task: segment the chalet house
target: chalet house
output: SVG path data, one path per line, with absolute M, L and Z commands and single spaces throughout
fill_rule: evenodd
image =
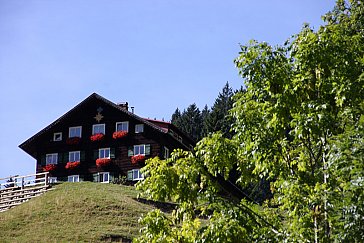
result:
M 36 160 L 36 173 L 50 171 L 50 182 L 65 181 L 73 182 L 86 181 L 102 182 L 107 183 L 120 176 L 126 176 L 128 180 L 135 181 L 144 178 L 139 169 L 145 165 L 145 160 L 152 157 L 168 158 L 171 151 L 177 148 L 191 150 L 194 145 L 194 141 L 170 123 L 142 118 L 129 111 L 128 103 L 116 104 L 94 93 L 73 108 L 55 121 L 18 146 Z

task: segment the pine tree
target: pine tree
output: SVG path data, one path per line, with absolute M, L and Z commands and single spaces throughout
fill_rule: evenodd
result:
M 196 105 L 197 104 L 193 103 L 185 110 L 184 111 L 181 116 L 181 125 L 180 129 L 191 136 L 191 138 L 197 141 L 200 139 L 202 123 L 200 110 L 199 109 Z
M 204 108 L 201 112 L 201 131 L 200 138 L 202 138 L 208 135 L 209 132 L 207 128 L 207 124 L 206 123 L 210 114 L 210 111 L 207 105 L 206 104 Z
M 213 132 L 220 131 L 227 137 L 231 138 L 232 136 L 230 130 L 232 122 L 228 115 L 228 111 L 232 108 L 233 100 L 232 102 L 233 91 L 228 82 L 227 82 L 222 90 L 219 94 L 209 114 L 206 118 L 205 124 L 207 133 L 211 133 Z
M 230 130 L 233 121 L 230 117 L 228 112 L 232 107 L 232 97 L 234 93 L 228 82 L 227 82 L 222 90 L 217 97 L 211 111 L 206 104 L 204 108 L 201 113 L 196 104 L 191 104 L 188 108 L 181 113 L 178 107 L 175 111 L 172 116 L 171 122 L 177 127 L 187 134 L 192 138 L 197 141 L 205 137 L 210 133 L 221 131 L 225 137 L 231 138 L 232 134 Z
M 179 128 L 181 124 L 181 113 L 179 109 L 177 107 L 175 111 L 172 115 L 171 120 L 171 122 L 172 124 Z

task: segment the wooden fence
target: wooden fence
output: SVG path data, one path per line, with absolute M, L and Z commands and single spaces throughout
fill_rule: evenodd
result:
M 43 173 L 34 174 L 23 176 L 16 176 L 4 178 L 0 178 L 0 212 L 5 211 L 26 201 L 32 198 L 40 195 L 50 189 L 50 185 L 48 179 L 48 171 Z

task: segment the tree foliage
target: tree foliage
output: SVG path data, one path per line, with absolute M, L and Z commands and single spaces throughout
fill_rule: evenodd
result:
M 234 93 L 228 82 L 227 82 L 219 94 L 210 110 L 206 104 L 204 108 L 201 112 L 196 104 L 192 104 L 186 109 L 182 112 L 177 108 L 172 115 L 171 122 L 177 127 L 187 134 L 196 141 L 200 140 L 204 137 L 211 133 L 219 131 L 223 132 L 224 135 L 231 138 L 232 136 L 231 126 L 232 124 L 232 119 L 229 115 L 229 111 L 232 107 L 233 102 L 232 97 Z
M 232 133 L 231 129 L 232 121 L 231 117 L 228 112 L 232 107 L 233 102 L 232 97 L 234 93 L 228 82 L 227 82 L 223 88 L 222 93 L 221 91 L 215 101 L 214 105 L 212 106 L 211 111 L 206 118 L 205 125 L 206 134 L 204 134 L 205 136 L 210 133 L 220 131 L 226 136 L 230 138 L 232 137 Z
M 323 17 L 326 24 L 315 33 L 307 24 L 298 34 L 281 46 L 273 47 L 267 44 L 254 41 L 245 46 L 241 46 L 241 52 L 235 63 L 245 83 L 246 91 L 235 94 L 233 107 L 230 112 L 234 120 L 233 126 L 234 136 L 228 139 L 220 132 L 211 134 L 200 141 L 193 152 L 175 151 L 170 159 L 162 160 L 156 158 L 149 160 L 143 170 L 147 177 L 138 186 L 146 197 L 156 200 L 177 202 L 178 206 L 170 218 L 158 212 L 153 212 L 142 220 L 142 236 L 135 241 L 164 242 L 335 242 L 363 242 L 364 238 L 364 158 L 364 3 L 353 1 L 338 1 L 334 9 Z M 239 189 L 232 186 L 236 183 L 243 187 L 249 184 L 258 182 L 262 178 L 270 178 L 273 197 L 260 206 L 249 200 Z M 231 173 L 238 173 L 233 178 Z M 162 239 L 160 235 L 168 237 Z
M 175 112 L 172 116 L 172 123 L 182 130 L 184 132 L 190 136 L 190 137 L 196 141 L 197 141 L 201 138 L 202 126 L 202 120 L 201 113 L 199 109 L 195 103 L 194 103 L 187 107 L 188 108 L 178 115 L 179 109 L 178 111 L 178 107 Z

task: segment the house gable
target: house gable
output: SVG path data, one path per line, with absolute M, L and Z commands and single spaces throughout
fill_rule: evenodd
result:
M 162 124 L 141 118 L 123 107 L 112 102 L 95 93 L 94 93 L 73 108 L 55 121 L 27 140 L 18 146 L 37 160 L 36 170 L 39 172 L 45 169 L 45 165 L 52 163 L 56 164 L 60 169 L 53 173 L 52 176 L 63 177 L 71 176 L 72 180 L 77 177 L 72 177 L 72 173 L 83 174 L 87 180 L 92 180 L 92 175 L 98 174 L 109 175 L 104 173 L 111 173 L 119 175 L 124 175 L 128 172 L 137 170 L 143 166 L 143 163 L 135 163 L 131 158 L 134 153 L 141 154 L 147 158 L 158 156 L 163 157 L 166 151 L 171 151 L 176 148 L 190 149 L 194 143 L 191 139 L 183 135 L 177 135 L 171 129 L 172 125 L 168 123 Z M 80 163 L 79 171 L 72 171 L 67 168 L 68 162 L 72 162 L 78 159 Z M 97 165 L 96 160 L 105 158 L 112 161 L 112 166 L 104 167 Z M 122 130 L 127 129 L 127 133 L 121 140 L 113 136 L 117 129 Z M 95 133 L 103 133 L 102 140 L 95 140 L 95 137 L 90 137 Z
M 164 129 L 130 112 L 114 103 L 95 93 L 93 93 L 88 97 L 62 116 L 30 138 L 18 146 L 33 157 L 36 158 L 34 151 L 34 144 L 37 144 L 41 140 L 52 141 L 55 133 L 63 131 L 61 136 L 64 138 L 66 134 L 64 128 L 79 126 L 79 124 L 85 124 L 85 117 L 87 117 L 88 124 L 95 124 L 107 121 L 111 119 L 109 115 L 113 117 L 117 116 L 120 121 L 131 119 L 136 124 L 145 124 L 145 126 L 162 133 L 167 133 Z M 90 126 L 87 126 L 86 130 L 82 130 L 82 133 L 89 134 L 89 132 Z M 99 112 L 102 118 L 99 122 L 95 118 Z M 100 112 L 97 110 L 101 108 Z

